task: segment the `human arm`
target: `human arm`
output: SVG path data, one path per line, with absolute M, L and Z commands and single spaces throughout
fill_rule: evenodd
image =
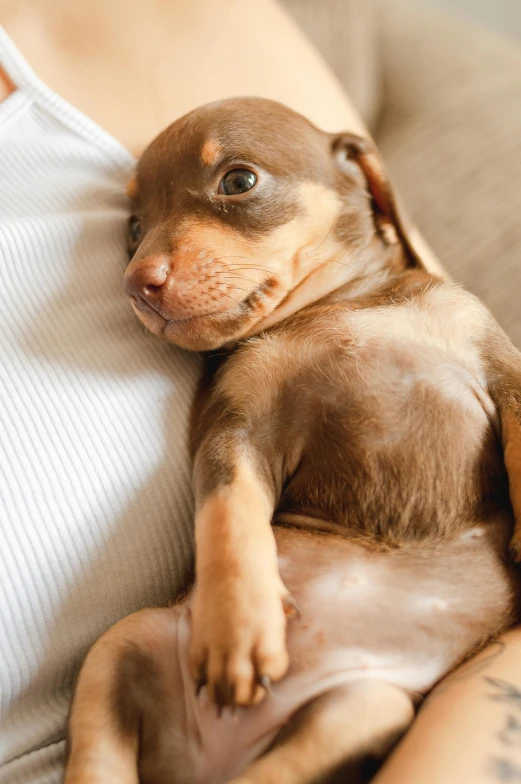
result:
M 423 705 L 409 733 L 374 780 L 374 784 L 468 784 L 496 784 L 521 782 L 521 626 L 503 635 L 461 666 L 437 686 Z

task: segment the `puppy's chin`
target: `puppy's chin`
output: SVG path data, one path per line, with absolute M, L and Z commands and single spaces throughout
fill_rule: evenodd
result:
M 207 314 L 179 320 L 174 319 L 168 320 L 158 314 L 140 311 L 131 303 L 135 314 L 146 329 L 156 336 L 187 350 L 202 352 L 215 350 L 238 341 L 250 331 L 258 321 L 262 320 L 266 315 L 266 308 L 251 309 L 244 306 L 215 314 Z
M 187 350 L 205 352 L 232 345 L 255 330 L 255 326 L 267 318 L 287 295 L 286 289 L 272 277 L 260 284 L 240 302 L 230 308 L 193 316 L 177 318 L 172 313 L 172 318 L 168 318 L 169 314 L 163 307 L 162 314 L 146 307 L 136 306 L 135 302 L 131 301 L 132 308 L 141 323 L 154 335 Z
M 168 341 L 186 350 L 203 352 L 215 350 L 239 340 L 246 332 L 251 321 L 251 313 L 232 317 L 221 314 L 217 316 L 204 316 L 191 319 L 187 321 L 170 321 L 166 323 L 161 336 Z

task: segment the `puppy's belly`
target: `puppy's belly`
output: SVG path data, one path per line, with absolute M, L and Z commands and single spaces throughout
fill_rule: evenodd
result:
M 316 536 L 288 528 L 275 528 L 282 577 L 297 601 L 302 617 L 288 623 L 288 643 L 291 664 L 287 676 L 274 687 L 274 693 L 258 706 L 238 710 L 235 719 L 227 709 L 220 718 L 203 691 L 198 699 L 187 668 L 190 630 L 190 598 L 179 607 L 177 638 L 178 660 L 171 663 L 176 676 L 169 683 L 171 714 L 164 719 L 158 747 L 167 760 L 175 743 L 175 782 L 220 784 L 238 773 L 269 746 L 279 730 L 299 708 L 322 692 L 361 678 L 381 678 L 396 684 L 413 694 L 423 693 L 476 646 L 511 622 L 515 601 L 515 582 L 502 557 L 506 544 L 503 523 L 478 525 L 439 546 L 418 545 L 382 553 L 372 544 L 362 544 L 329 535 Z M 169 781 L 167 768 L 163 766 L 164 782 Z M 149 784 L 163 784 L 161 777 Z

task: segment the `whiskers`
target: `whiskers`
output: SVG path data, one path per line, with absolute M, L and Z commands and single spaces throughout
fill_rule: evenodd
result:
M 246 306 L 249 298 L 265 285 L 267 278 L 277 281 L 279 277 L 278 273 L 270 267 L 257 264 L 248 264 L 248 256 L 230 255 L 218 257 L 212 257 L 209 250 L 203 257 L 204 262 L 201 266 L 199 284 L 204 288 L 206 296 L 210 297 L 214 302 L 218 302 L 220 297 L 225 296 L 236 304 Z M 233 296 L 236 291 L 245 294 L 244 298 L 240 301 Z M 257 279 L 248 276 L 247 272 L 257 272 L 262 274 Z M 235 259 L 238 263 L 226 263 Z M 232 289 L 232 295 L 228 292 L 227 288 Z M 238 284 L 245 283 L 247 288 Z
M 354 272 L 358 272 L 358 266 L 333 258 L 325 258 L 320 266 L 321 267 L 325 266 L 330 263 L 336 264 Z M 330 236 L 335 225 L 331 225 L 321 242 L 310 252 L 307 258 L 313 260 L 317 259 L 320 250 Z
M 280 290 L 281 272 L 270 265 L 260 263 L 254 259 L 251 264 L 247 255 L 224 255 L 217 257 L 211 255 L 211 250 L 207 250 L 200 258 L 200 272 L 199 283 L 207 296 L 217 303 L 225 297 L 236 305 L 246 307 L 254 302 L 256 293 L 260 297 L 265 297 L 271 288 Z M 305 280 L 316 271 L 330 264 L 342 268 L 352 274 L 348 278 L 356 277 L 360 272 L 359 251 L 364 249 L 357 248 L 348 259 L 339 254 L 336 258 L 324 253 L 328 241 L 335 227 L 331 224 L 318 244 L 304 254 L 307 265 Z M 242 293 L 244 299 L 239 299 Z M 251 303 L 247 302 L 251 296 Z

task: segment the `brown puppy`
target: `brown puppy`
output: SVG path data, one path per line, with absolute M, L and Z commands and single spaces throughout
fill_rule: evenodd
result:
M 483 305 L 452 283 L 429 274 L 410 244 L 377 153 L 370 142 L 348 134 L 329 136 L 281 105 L 257 99 L 234 99 L 201 108 L 170 126 L 145 151 L 129 190 L 136 210 L 130 226 L 131 260 L 124 283 L 137 315 L 153 333 L 188 349 L 212 352 L 194 411 L 192 441 L 196 503 L 196 588 L 173 608 L 143 611 L 117 624 L 92 648 L 80 676 L 73 709 L 67 784 L 201 782 L 297 783 L 327 780 L 338 768 L 351 777 L 363 756 L 385 754 L 411 721 L 413 701 L 470 652 L 511 623 L 518 613 L 518 582 L 506 556 L 510 537 L 516 557 L 521 539 L 521 358 Z M 213 703 L 239 709 L 219 717 Z

